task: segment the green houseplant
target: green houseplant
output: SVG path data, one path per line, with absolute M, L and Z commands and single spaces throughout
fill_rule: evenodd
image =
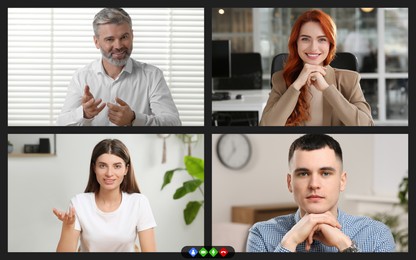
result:
M 166 171 L 164 175 L 163 182 L 161 190 L 170 183 L 173 177 L 174 173 L 178 172 L 182 172 L 186 171 L 191 179 L 188 181 L 183 182 L 182 186 L 176 189 L 176 191 L 173 196 L 175 200 L 179 199 L 190 193 L 194 192 L 198 189 L 202 195 L 202 200 L 196 201 L 189 201 L 186 206 L 183 212 L 184 219 L 186 224 L 188 225 L 192 223 L 198 214 L 200 208 L 204 206 L 204 193 L 200 186 L 204 183 L 204 161 L 203 159 L 187 155 L 184 159 L 185 168 L 181 167 Z

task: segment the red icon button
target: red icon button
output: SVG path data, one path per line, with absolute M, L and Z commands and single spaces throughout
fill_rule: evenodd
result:
M 220 249 L 219 254 L 223 257 L 224 257 L 228 254 L 228 250 L 227 249 L 223 247 L 223 248 Z

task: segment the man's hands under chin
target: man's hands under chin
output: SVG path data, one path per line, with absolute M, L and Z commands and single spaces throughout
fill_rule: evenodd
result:
M 301 219 L 283 238 L 281 243 L 283 247 L 293 252 L 295 252 L 297 245 L 303 242 L 306 242 L 306 250 L 309 251 L 312 243 L 314 239 L 318 240 L 325 244 L 329 246 L 336 246 L 339 250 L 338 244 L 348 243 L 348 241 L 345 241 L 348 237 L 340 231 L 341 226 L 334 215 L 328 211 L 324 213 L 316 214 L 308 214 L 304 215 Z M 345 248 L 349 246 L 349 243 Z
M 306 245 L 305 250 L 309 251 L 314 240 L 320 241 L 322 243 L 328 246 L 332 246 L 337 247 L 339 251 L 341 251 L 346 248 L 350 246 L 352 242 L 350 238 L 343 233 L 338 227 L 334 227 L 328 224 L 317 224 L 309 235 L 306 241 Z

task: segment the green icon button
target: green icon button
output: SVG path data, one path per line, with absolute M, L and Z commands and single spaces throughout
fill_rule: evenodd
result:
M 217 252 L 216 248 L 212 247 L 214 248 L 211 248 L 210 252 L 209 250 L 209 254 L 213 257 L 214 257 L 218 254 L 218 250 Z
M 201 248 L 199 251 L 199 254 L 203 257 L 205 257 L 208 253 L 208 252 L 205 248 Z

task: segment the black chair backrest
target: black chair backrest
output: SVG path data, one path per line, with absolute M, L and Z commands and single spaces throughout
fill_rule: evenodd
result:
M 215 90 L 236 89 L 262 89 L 262 62 L 260 53 L 231 53 L 231 78 L 216 78 L 214 88 Z
M 334 59 L 330 64 L 331 67 L 341 69 L 346 69 L 356 71 L 358 71 L 358 62 L 357 57 L 353 54 L 349 52 L 337 52 Z M 272 61 L 271 70 L 271 78 L 273 74 L 275 72 L 283 69 L 284 65 L 288 55 L 287 53 L 282 53 L 275 56 Z M 270 79 L 270 84 L 272 87 L 272 83 Z

